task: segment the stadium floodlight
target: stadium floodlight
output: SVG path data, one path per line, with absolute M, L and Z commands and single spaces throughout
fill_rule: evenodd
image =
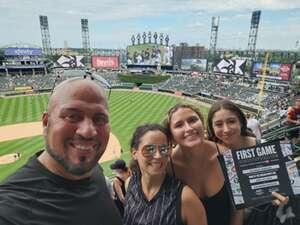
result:
M 41 33 L 42 40 L 43 52 L 46 55 L 52 55 L 52 51 L 50 37 L 49 27 L 48 20 L 47 16 L 40 15 L 39 17 Z
M 211 31 L 210 42 L 210 46 L 209 48 L 211 53 L 215 54 L 216 53 L 216 49 L 218 36 L 218 32 L 220 20 L 220 19 L 219 15 L 218 17 L 212 17 Z
M 258 33 L 258 29 L 260 20 L 261 12 L 260 10 L 256 11 L 253 11 L 252 14 L 250 29 L 249 33 L 248 42 L 248 52 L 253 59 L 255 57 L 256 45 Z

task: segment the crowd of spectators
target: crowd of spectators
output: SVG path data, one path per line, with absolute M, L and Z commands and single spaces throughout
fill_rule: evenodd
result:
M 233 100 L 255 106 L 261 106 L 265 109 L 263 115 L 260 116 L 263 123 L 273 117 L 267 115 L 283 115 L 288 106 L 291 93 L 288 93 L 286 88 L 279 85 L 273 85 L 269 84 L 265 86 L 265 89 L 261 95 L 256 83 L 238 76 L 228 76 L 217 74 L 212 74 L 202 73 L 195 76 L 184 74 L 174 74 L 166 81 L 153 85 L 153 90 L 161 89 L 188 93 L 192 95 L 198 95 L 217 98 L 224 98 Z M 0 76 L 0 91 L 13 91 L 17 87 L 30 86 L 33 90 L 48 89 L 52 89 L 55 82 L 59 76 L 59 80 L 63 80 L 68 77 L 73 76 L 83 76 L 87 72 L 83 70 L 57 70 L 48 75 L 22 76 Z M 116 86 L 121 85 L 121 81 L 118 78 L 117 72 L 112 71 L 98 72 L 95 73 L 102 77 L 112 86 Z
M 42 75 L 36 75 L 32 76 L 26 75 L 18 75 L 14 76 L 1 76 L 0 79 L 0 91 L 3 92 L 13 91 L 16 89 L 14 88 L 23 87 L 30 87 L 34 90 L 43 89 L 47 89 L 52 87 L 55 79 L 55 76 L 49 75 L 48 76 Z
M 157 88 L 172 90 L 177 91 L 187 92 L 191 94 L 204 94 L 204 95 L 243 101 L 247 103 L 255 105 L 259 105 L 259 91 L 256 84 L 245 82 L 242 78 L 234 77 L 230 79 L 223 76 L 218 76 L 212 75 L 204 74 L 200 76 L 177 75 L 173 75 L 172 78 L 161 84 L 157 85 Z M 261 105 L 265 108 L 267 108 L 272 111 L 273 110 L 278 110 L 287 109 L 288 103 L 286 102 L 288 94 L 283 92 L 279 89 L 275 90 L 264 90 L 261 101 Z

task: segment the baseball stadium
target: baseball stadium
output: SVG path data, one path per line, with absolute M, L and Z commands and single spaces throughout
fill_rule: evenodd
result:
M 49 33 L 47 16 L 39 16 L 42 35 L 42 48 L 32 45 L 11 45 L 0 48 L 0 183 L 25 164 L 36 153 L 45 147 L 42 123 L 42 115 L 47 109 L 49 98 L 58 84 L 70 78 L 79 78 L 90 79 L 103 87 L 108 100 L 111 131 L 106 149 L 99 161 L 105 176 L 111 179 L 115 176 L 110 166 L 117 160 L 122 158 L 128 165 L 132 158 L 130 146 L 131 137 L 136 128 L 144 124 L 155 123 L 162 124 L 170 108 L 179 103 L 192 105 L 201 111 L 206 121 L 211 105 L 218 101 L 229 100 L 239 107 L 245 114 L 252 114 L 261 126 L 261 144 L 279 141 L 281 147 L 289 144 L 293 150 L 288 159 L 296 168 L 291 173 L 286 172 L 291 178 L 293 173 L 295 181 L 300 183 L 299 167 L 300 157 L 300 143 L 297 137 L 293 143 L 289 133 L 300 129 L 300 125 L 290 126 L 287 120 L 288 110 L 300 92 L 300 51 L 260 51 L 250 48 L 256 45 L 250 37 L 247 50 L 218 50 L 215 45 L 219 23 L 212 23 L 211 49 L 207 49 L 203 46 L 189 46 L 185 43 L 175 46 L 168 35 L 155 32 L 142 32 L 128 37 L 129 43 L 126 49 L 91 49 L 88 43 L 88 22 L 85 18 L 81 20 L 82 30 L 83 48 L 50 48 Z M 255 29 L 254 25 L 260 23 L 257 19 L 258 11 L 254 11 L 250 29 Z M 296 219 L 300 221 L 300 209 L 293 205 Z M 293 192 L 300 194 L 299 187 Z M 204 123 L 205 131 L 208 125 Z M 246 153 L 242 157 L 248 157 Z

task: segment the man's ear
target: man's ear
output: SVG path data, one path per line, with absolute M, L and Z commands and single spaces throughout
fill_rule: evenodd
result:
M 42 118 L 43 132 L 44 135 L 48 134 L 47 133 L 48 124 L 49 120 L 49 116 L 48 112 L 44 112 Z

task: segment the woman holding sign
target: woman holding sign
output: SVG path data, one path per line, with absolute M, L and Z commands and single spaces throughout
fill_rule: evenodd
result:
M 247 121 L 243 113 L 238 106 L 237 106 L 232 102 L 227 100 L 223 100 L 217 102 L 212 105 L 208 115 L 208 131 L 209 139 L 215 142 L 221 154 L 228 149 L 238 149 L 251 147 L 256 145 L 256 140 L 252 133 L 247 130 Z M 250 214 L 249 221 L 245 224 L 265 224 L 263 225 L 277 224 L 275 220 L 276 213 L 277 207 L 270 203 L 254 209 Z M 279 205 L 283 206 L 289 201 L 288 197 L 284 197 L 278 193 L 274 192 L 272 194 L 275 199 L 273 202 L 274 205 Z

